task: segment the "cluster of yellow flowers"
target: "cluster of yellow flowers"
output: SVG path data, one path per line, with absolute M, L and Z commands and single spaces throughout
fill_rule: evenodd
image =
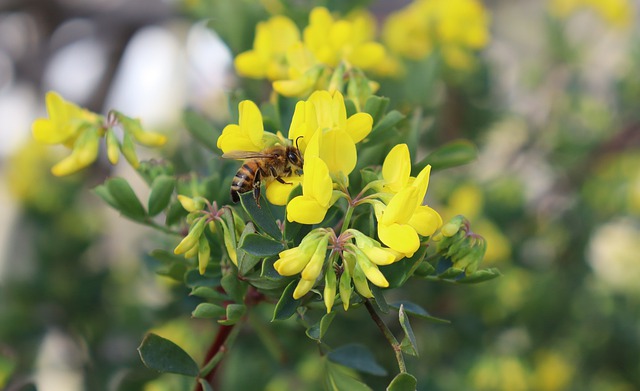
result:
M 572 14 L 581 9 L 589 9 L 596 12 L 599 15 L 607 22 L 614 26 L 625 27 L 630 25 L 633 19 L 634 13 L 634 8 L 630 0 L 550 0 L 550 10 L 553 15 L 564 18 Z
M 346 64 L 346 69 L 355 68 L 383 75 L 398 75 L 403 68 L 397 56 L 418 60 L 440 50 L 447 65 L 455 69 L 464 70 L 471 68 L 474 63 L 474 52 L 486 46 L 489 40 L 488 24 L 489 18 L 486 10 L 478 0 L 416 0 L 403 9 L 391 14 L 385 22 L 382 34 L 383 41 L 387 48 L 375 40 L 376 34 L 376 21 L 370 13 L 362 9 L 351 12 L 343 19 L 335 19 L 325 7 L 316 7 L 310 12 L 308 24 L 301 33 L 295 23 L 287 17 L 279 15 L 257 25 L 253 49 L 242 53 L 235 58 L 235 66 L 239 75 L 252 78 L 272 80 L 275 91 L 284 96 L 306 96 L 314 90 L 325 89 L 332 91 L 335 87 L 331 77 L 332 70 L 340 64 Z
M 147 146 L 160 146 L 166 142 L 166 136 L 157 133 L 146 132 L 142 128 L 139 120 L 130 118 L 118 112 L 112 111 L 106 119 L 101 115 L 91 112 L 63 99 L 60 95 L 54 92 L 48 92 L 46 96 L 46 106 L 49 117 L 37 119 L 32 125 L 33 135 L 37 141 L 48 144 L 61 144 L 72 149 L 72 154 L 53 166 L 52 173 L 57 176 L 63 176 L 72 174 L 88 166 L 96 160 L 98 155 L 100 139 L 104 137 L 106 141 L 108 159 L 113 165 L 118 162 L 120 152 L 133 167 L 140 165 L 134 146 L 134 141 Z M 123 128 L 122 142 L 118 141 L 114 128 L 119 125 Z
M 348 177 L 357 164 L 356 144 L 364 139 L 371 131 L 373 120 L 368 113 L 357 113 L 347 118 L 344 98 L 340 92 L 316 91 L 305 101 L 299 101 L 296 105 L 288 135 L 289 140 L 300 139 L 299 146 L 304 155 L 303 176 L 288 177 L 286 185 L 274 180 L 266 182 L 266 197 L 273 204 L 286 205 L 287 220 L 305 224 L 317 224 L 323 221 L 329 208 L 341 197 L 348 199 L 350 205 L 344 220 L 342 232 L 338 235 L 332 229 L 320 228 L 311 231 L 299 246 L 282 252 L 274 267 L 281 275 L 293 275 L 301 272 L 301 278 L 293 298 L 302 297 L 315 285 L 321 273 L 325 269 L 325 303 L 329 312 L 335 296 L 336 277 L 332 271 L 339 270 L 341 283 L 340 294 L 346 309 L 349 304 L 351 278 L 358 292 L 365 297 L 372 297 L 366 279 L 384 288 L 389 284 L 378 269 L 378 265 L 386 265 L 413 255 L 420 246 L 419 236 L 430 236 L 443 224 L 440 216 L 434 209 L 422 204 L 427 192 L 430 170 L 428 165 L 415 177 L 410 177 L 411 163 L 408 146 L 402 143 L 393 148 L 384 161 L 380 179 L 369 183 L 358 197 L 352 199 L 347 191 Z M 264 132 L 261 113 L 255 104 L 249 101 L 239 103 L 239 124 L 227 125 L 218 140 L 218 147 L 225 153 L 244 148 L 258 152 L 279 141 L 276 135 Z M 364 204 L 372 204 L 378 222 L 377 229 L 379 238 L 386 247 L 358 231 L 348 228 L 351 209 Z M 287 202 L 291 191 L 297 183 L 302 183 L 302 194 Z M 333 261 L 339 256 L 342 261 L 336 268 Z M 332 249 L 331 255 L 326 256 L 328 246 Z

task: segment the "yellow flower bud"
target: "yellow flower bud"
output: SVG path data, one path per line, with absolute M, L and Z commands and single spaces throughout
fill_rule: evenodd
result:
M 207 265 L 208 265 L 210 257 L 210 246 L 208 241 L 204 235 L 199 239 L 198 252 L 198 266 L 199 272 L 202 276 L 205 273 Z
M 324 302 L 328 313 L 330 313 L 333 306 L 336 294 L 336 277 L 335 273 L 331 265 L 325 274 L 325 285 L 323 295 Z
M 108 130 L 106 134 L 107 157 L 112 164 L 117 164 L 119 157 L 119 153 L 120 147 L 119 142 L 116 137 L 112 130 Z
M 203 232 L 205 226 L 206 220 L 205 218 L 201 218 L 191 226 L 191 229 L 188 235 L 184 238 L 182 240 L 174 250 L 174 254 L 178 255 L 185 253 L 191 249 L 198 244 L 199 239 Z
M 310 281 L 304 279 L 300 279 L 300 280 L 296 287 L 293 294 L 293 298 L 297 300 L 303 296 L 310 291 L 313 287 L 315 283 L 315 280 Z

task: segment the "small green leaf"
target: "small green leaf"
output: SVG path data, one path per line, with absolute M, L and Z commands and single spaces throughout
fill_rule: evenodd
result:
M 425 261 L 424 261 L 416 268 L 415 273 L 415 275 L 421 277 L 427 277 L 431 275 L 435 272 L 435 268 L 429 262 Z
M 283 244 L 271 238 L 258 234 L 252 233 L 254 234 L 247 234 L 244 239 L 240 244 L 240 247 L 248 253 L 260 257 L 266 257 L 275 255 L 284 250 Z
M 405 313 L 403 304 L 401 305 L 399 311 L 399 319 L 400 323 L 405 335 L 402 342 L 402 347 L 404 352 L 413 356 L 418 356 L 417 342 L 416 342 L 414 334 L 407 315 Z
M 357 378 L 357 374 L 350 369 L 341 365 L 336 364 L 326 360 L 327 370 L 327 375 L 325 387 L 327 390 L 334 391 L 342 391 L 346 390 L 351 391 L 371 391 L 371 388 L 369 387 Z
M 175 179 L 168 176 L 161 175 L 156 178 L 155 179 L 151 188 L 151 192 L 149 197 L 148 204 L 149 215 L 154 216 L 156 215 L 166 208 L 170 201 L 175 185 Z
M 186 128 L 192 136 L 208 149 L 219 154 L 220 152 L 216 144 L 217 140 L 221 133 L 218 129 L 217 129 L 205 118 L 200 114 L 191 110 L 186 110 L 183 115 L 183 120 L 186 126 Z
M 328 355 L 328 357 L 332 362 L 337 363 L 362 372 L 377 376 L 385 376 L 387 373 L 385 369 L 377 363 L 373 355 L 368 348 L 363 345 L 357 344 L 348 344 L 331 351 Z
M 501 276 L 500 271 L 496 268 L 485 269 L 479 270 L 470 275 L 466 276 L 466 277 L 456 281 L 457 283 L 464 284 L 471 284 L 483 282 L 491 280 Z
M 227 295 L 213 288 L 203 286 L 199 286 L 192 289 L 190 295 L 213 301 L 222 301 L 230 299 Z
M 119 209 L 119 206 L 115 199 L 112 197 L 106 185 L 102 184 L 103 185 L 96 186 L 93 190 L 93 192 L 97 195 L 104 201 L 113 208 L 117 210 Z
M 162 373 L 174 373 L 192 377 L 198 376 L 199 371 L 198 366 L 192 358 L 180 347 L 171 341 L 161 337 L 155 334 L 149 333 L 145 337 L 138 349 L 139 354 L 144 364 L 149 368 Z
M 464 270 L 452 267 L 451 267 L 440 274 L 438 276 L 439 279 L 456 279 L 456 278 L 461 276 L 464 272 Z
M 225 325 L 232 325 L 237 323 L 242 317 L 246 312 L 246 306 L 243 304 L 229 304 L 226 308 L 226 319 L 218 320 L 218 323 Z
M 131 219 L 139 221 L 143 220 L 146 216 L 146 211 L 130 186 L 126 180 L 122 178 L 112 178 L 104 182 L 112 198 L 117 206 L 117 210 L 121 212 L 125 216 Z
M 306 335 L 310 338 L 315 340 L 320 341 L 328 329 L 336 314 L 336 311 L 330 313 L 323 316 L 320 321 L 316 323 L 310 327 L 306 330 Z
M 412 172 L 418 172 L 428 164 L 430 164 L 433 171 L 463 165 L 469 163 L 477 158 L 478 154 L 476 146 L 468 140 L 456 140 L 442 146 L 417 163 L 412 168 Z
M 423 308 L 417 304 L 409 301 L 396 301 L 398 302 L 391 303 L 390 306 L 391 307 L 399 310 L 402 305 L 405 312 L 414 316 L 424 319 L 437 323 L 442 323 L 447 324 L 452 323 L 448 320 L 439 318 L 432 316 Z
M 238 254 L 238 267 L 240 275 L 246 275 L 253 269 L 255 265 L 261 261 L 261 258 L 254 255 L 248 253 L 242 249 L 239 249 Z M 239 240 L 242 244 L 247 235 L 256 233 L 255 227 L 253 223 L 249 222 L 245 226 Z
M 410 258 L 406 258 L 387 266 L 380 268 L 389 283 L 389 288 L 393 288 L 401 286 L 412 276 L 416 268 L 419 266 L 427 252 L 427 248 L 423 246 Z
M 293 299 L 293 292 L 294 292 L 298 282 L 298 280 L 292 280 L 289 284 L 285 289 L 282 294 L 277 304 L 276 304 L 273 316 L 272 321 L 277 320 L 285 320 L 289 318 L 296 313 L 296 310 L 300 304 L 300 300 Z
M 385 314 L 389 312 L 389 306 L 384 296 L 383 291 L 383 290 L 378 287 L 374 285 L 371 285 L 370 288 L 374 296 L 375 302 L 378 307 L 382 313 L 386 313 Z
M 417 379 L 412 375 L 408 373 L 404 372 L 399 374 L 393 379 L 389 385 L 386 390 L 389 391 L 415 391 L 417 388 Z
M 373 124 L 376 125 L 385 112 L 389 103 L 389 98 L 376 96 L 377 95 L 371 95 L 365 103 L 364 109 L 363 111 L 370 114 L 373 119 Z
M 175 201 L 170 204 L 166 215 L 165 224 L 168 226 L 174 225 L 180 222 L 188 215 L 188 211 L 186 211 L 178 201 Z
M 224 308 L 215 304 L 211 303 L 200 303 L 191 314 L 193 318 L 219 318 L 223 316 L 226 312 Z
M 235 274 L 230 273 L 223 276 L 221 280 L 221 285 L 230 298 L 236 302 L 242 302 L 246 291 L 246 283 L 242 283 Z
M 204 275 L 201 275 L 197 269 L 192 269 L 187 272 L 184 276 L 184 281 L 185 285 L 189 288 L 193 288 L 199 286 L 214 287 L 220 285 L 220 275 L 211 274 L 208 270 Z
M 403 120 L 405 119 L 405 115 L 396 110 L 392 110 L 383 117 L 373 128 L 371 132 L 367 137 L 367 143 L 374 144 L 380 143 L 389 140 L 391 130 Z
M 261 199 L 260 207 L 257 206 L 252 192 L 248 192 L 240 195 L 240 200 L 243 207 L 254 223 L 266 233 L 273 238 L 278 240 L 282 239 L 282 233 L 279 228 L 272 212 L 268 201 L 263 196 Z

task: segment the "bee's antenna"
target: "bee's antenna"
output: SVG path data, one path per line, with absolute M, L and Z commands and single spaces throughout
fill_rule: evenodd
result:
M 298 140 L 301 138 L 303 138 L 303 136 L 298 136 L 295 141 L 296 148 L 299 149 Z

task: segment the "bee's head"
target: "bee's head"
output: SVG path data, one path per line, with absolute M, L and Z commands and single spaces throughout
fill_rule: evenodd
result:
M 299 149 L 293 147 L 289 147 L 288 149 L 287 147 L 287 159 L 291 165 L 296 167 L 298 168 L 302 168 L 303 164 L 303 158 L 301 153 Z

